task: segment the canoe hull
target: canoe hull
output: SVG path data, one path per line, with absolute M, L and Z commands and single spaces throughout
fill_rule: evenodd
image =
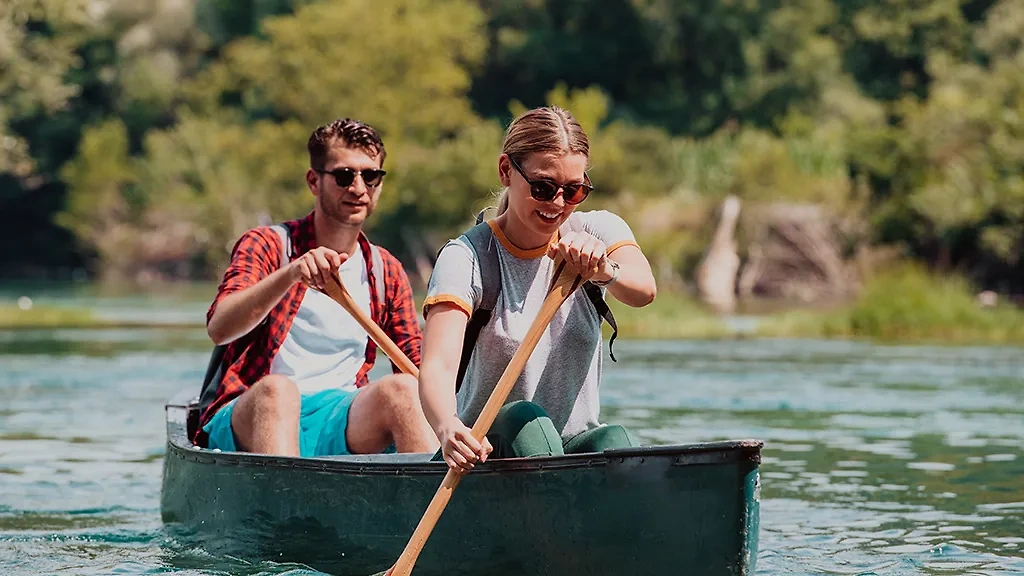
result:
M 414 573 L 420 576 L 458 574 L 658 574 L 677 573 L 718 575 L 753 574 L 757 543 L 760 442 L 749 441 L 676 447 L 654 447 L 557 458 L 516 459 L 487 463 L 463 479 L 422 553 Z M 170 405 L 162 496 L 163 521 L 188 527 L 209 549 L 270 559 L 296 561 L 334 574 L 370 574 L 386 569 L 398 557 L 446 471 L 442 463 L 380 458 L 352 459 L 339 458 L 307 459 L 221 453 L 196 449 L 187 442 L 183 422 L 172 422 Z

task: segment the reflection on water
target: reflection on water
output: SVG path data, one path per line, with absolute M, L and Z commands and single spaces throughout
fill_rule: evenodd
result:
M 765 440 L 758 574 L 1024 574 L 1024 392 L 1021 388 L 1024 360 L 1021 349 L 877 346 L 837 342 L 795 341 L 621 343 L 602 390 L 604 420 L 629 425 L 646 443 L 678 443 L 754 437 Z M 299 565 L 253 561 L 206 546 L 161 525 L 158 506 L 164 437 L 162 402 L 181 389 L 195 390 L 205 368 L 209 347 L 201 330 L 0 331 L 0 573 L 37 575 L 64 572 L 78 574 L 312 574 Z

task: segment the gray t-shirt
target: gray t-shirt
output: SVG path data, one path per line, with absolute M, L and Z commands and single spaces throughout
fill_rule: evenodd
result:
M 599 387 L 602 365 L 601 319 L 582 289 L 577 289 L 561 307 L 544 333 L 506 401 L 529 400 L 541 406 L 549 415 L 564 441 L 599 424 Z M 493 221 L 489 222 L 498 244 L 501 279 L 501 290 L 490 320 L 481 331 L 457 398 L 458 415 L 464 423 L 471 427 L 541 308 L 553 273 L 553 259 L 546 257 L 547 246 L 527 252 L 514 247 Z M 453 303 L 471 315 L 482 299 L 481 272 L 474 251 L 465 235 L 446 244 L 440 252 L 430 279 L 423 312 L 440 301 Z M 637 245 L 632 231 L 623 219 L 607 211 L 574 212 L 562 229 L 584 230 L 605 242 L 609 253 L 623 245 Z

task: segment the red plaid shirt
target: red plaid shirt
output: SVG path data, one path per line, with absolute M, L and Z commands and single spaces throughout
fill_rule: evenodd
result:
M 223 359 L 225 369 L 214 400 L 200 416 L 200 431 L 217 411 L 269 373 L 271 364 L 288 332 L 302 301 L 306 288 L 302 283 L 296 283 L 270 312 L 265 320 L 248 334 L 228 344 Z M 385 302 L 379 302 L 375 276 L 372 272 L 372 256 L 369 240 L 361 233 L 358 238 L 368 273 L 371 317 L 417 367 L 420 363 L 421 333 L 409 280 L 400 262 L 386 250 L 379 248 L 384 266 Z M 254 285 L 281 266 L 281 240 L 272 227 L 261 227 L 246 232 L 234 246 L 231 261 L 225 273 L 217 295 L 207 313 L 207 323 L 226 296 Z M 304 218 L 287 222 L 295 258 L 316 247 L 313 216 L 312 212 Z M 368 337 L 364 362 L 356 377 L 356 387 L 368 384 L 367 374 L 375 363 L 377 347 Z M 394 373 L 401 371 L 392 363 Z

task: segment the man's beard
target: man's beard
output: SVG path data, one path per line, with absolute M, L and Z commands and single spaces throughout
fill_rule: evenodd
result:
M 351 213 L 358 207 L 345 204 L 346 195 L 342 194 L 334 202 L 330 202 L 327 208 L 327 215 L 338 224 L 346 226 L 361 227 L 374 211 L 375 203 L 371 196 L 367 203 L 361 206 L 363 212 L 358 215 Z M 321 199 L 325 197 L 321 190 Z

